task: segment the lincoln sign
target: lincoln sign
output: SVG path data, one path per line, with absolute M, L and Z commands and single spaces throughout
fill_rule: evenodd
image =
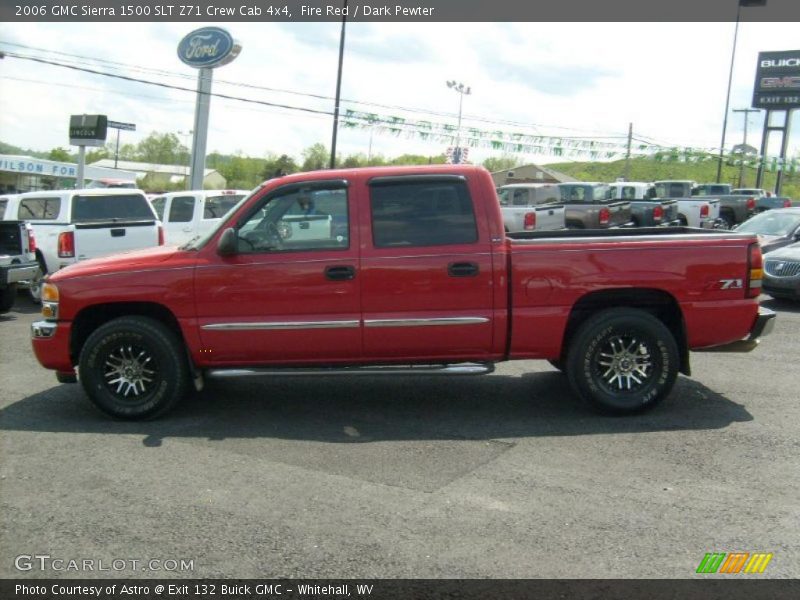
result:
M 770 110 L 787 110 L 800 108 L 800 50 L 794 51 L 766 52 L 759 53 L 758 63 L 754 88 L 753 107 Z

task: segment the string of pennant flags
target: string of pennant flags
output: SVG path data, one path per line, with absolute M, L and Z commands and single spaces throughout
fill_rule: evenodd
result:
M 453 144 L 457 139 L 460 146 L 475 148 L 487 148 L 506 153 L 532 154 L 568 158 L 588 157 L 592 159 L 624 159 L 628 153 L 626 137 L 617 142 L 512 132 L 496 129 L 489 130 L 463 126 L 459 132 L 456 125 L 425 120 L 416 120 L 395 116 L 389 116 L 347 109 L 339 122 L 343 128 L 368 129 L 376 133 L 440 143 Z M 718 152 L 711 148 L 673 147 L 638 142 L 631 145 L 630 152 L 631 157 L 646 157 L 661 162 L 683 162 L 692 163 L 719 160 Z M 753 155 L 727 154 L 723 158 L 730 165 L 757 167 L 762 164 L 766 171 L 800 172 L 800 161 L 796 158 L 783 160 L 778 157 Z

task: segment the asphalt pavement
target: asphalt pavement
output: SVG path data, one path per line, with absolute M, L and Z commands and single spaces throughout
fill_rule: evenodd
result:
M 30 350 L 29 324 L 38 318 L 37 308 L 22 294 L 14 311 L 0 318 L 0 578 L 91 577 L 298 578 L 691 578 L 707 552 L 768 552 L 774 555 L 761 578 L 800 577 L 800 409 L 797 368 L 800 351 L 800 304 L 763 301 L 779 313 L 775 331 L 751 354 L 692 354 L 693 377 L 680 376 L 672 395 L 651 413 L 631 417 L 602 417 L 589 412 L 572 397 L 564 377 L 543 361 L 501 364 L 491 376 L 462 378 L 424 376 L 397 378 L 357 377 L 219 379 L 160 420 L 141 423 L 114 422 L 90 406 L 79 385 L 57 384 L 53 373 L 39 366 Z M 70 561 L 88 561 L 94 569 L 69 570 Z

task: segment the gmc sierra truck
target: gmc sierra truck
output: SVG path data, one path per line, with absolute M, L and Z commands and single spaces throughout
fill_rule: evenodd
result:
M 628 200 L 631 205 L 631 218 L 635 227 L 680 225 L 678 201 L 674 199 L 664 199 L 656 198 L 654 184 L 642 182 L 617 182 L 610 184 L 612 198 L 619 200 Z
M 39 362 L 67 383 L 79 380 L 90 400 L 105 413 L 124 419 L 152 418 L 173 407 L 193 385 L 200 390 L 207 377 L 247 375 L 424 374 L 477 374 L 490 372 L 497 361 L 545 358 L 564 371 L 576 395 L 601 411 L 626 414 L 650 409 L 669 394 L 679 372 L 690 374 L 690 350 L 750 351 L 773 326 L 775 314 L 758 306 L 763 259 L 755 235 L 668 227 L 505 234 L 495 187 L 488 170 L 463 164 L 420 167 L 384 167 L 311 172 L 270 179 L 233 208 L 215 230 L 181 247 L 163 247 L 81 262 L 49 275 L 42 288 L 42 319 L 32 324 L 32 345 Z M 327 196 L 328 204 L 347 217 L 341 227 L 314 228 L 296 220 L 299 205 L 312 194 Z M 291 235 L 283 219 L 288 214 L 305 236 Z
M 563 183 L 558 185 L 561 195 L 561 203 L 565 204 L 566 212 L 565 218 L 567 228 L 574 229 L 600 229 L 633 225 L 630 202 L 622 200 L 614 200 L 609 185 L 601 183 Z
M 498 189 L 498 194 L 506 232 L 536 231 L 564 229 L 566 225 L 564 206 L 559 203 L 560 192 L 557 186 L 553 184 L 522 183 L 505 185 Z
M 15 301 L 18 286 L 21 282 L 31 280 L 37 275 L 38 265 L 35 258 L 35 239 L 30 228 L 26 223 L 19 221 L 0 221 L 0 313 L 8 312 L 12 308 Z
M 695 197 L 707 197 L 719 200 L 720 206 L 720 218 L 723 222 L 725 227 L 730 229 L 746 220 L 758 212 L 756 198 L 752 196 L 733 194 L 730 184 L 708 183 L 694 186 L 690 194 Z

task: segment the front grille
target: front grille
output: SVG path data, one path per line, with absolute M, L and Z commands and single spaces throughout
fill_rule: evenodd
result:
M 764 269 L 767 274 L 774 277 L 793 277 L 800 274 L 800 261 L 794 261 L 774 259 L 765 261 Z

